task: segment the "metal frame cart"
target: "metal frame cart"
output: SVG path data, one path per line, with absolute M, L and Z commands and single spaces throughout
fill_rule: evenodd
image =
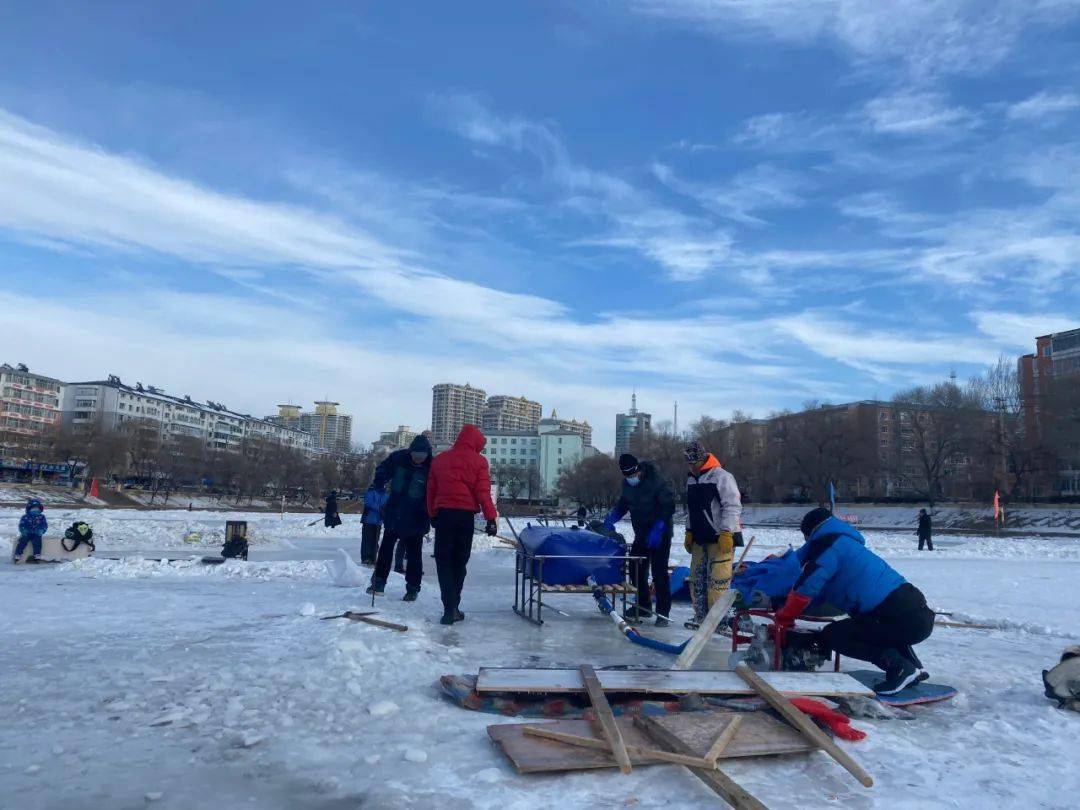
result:
M 564 559 L 612 561 L 612 556 L 594 555 L 535 555 L 526 550 L 519 542 L 516 550 L 515 573 L 515 597 L 514 612 L 538 625 L 543 625 L 542 615 L 544 594 L 583 594 L 592 596 L 594 588 L 586 584 L 576 585 L 548 585 L 543 582 L 543 568 L 546 560 Z M 621 583 L 600 586 L 604 594 L 621 598 L 622 614 L 627 611 L 627 595 L 638 593 L 633 581 L 634 565 L 639 564 L 647 558 L 638 556 L 621 557 L 623 579 Z
M 732 652 L 736 652 L 741 644 L 751 644 L 755 637 L 739 632 L 739 627 L 743 616 L 749 618 L 755 616 L 764 618 L 771 622 L 773 627 L 773 644 L 772 667 L 773 671 L 779 671 L 782 663 L 782 652 L 786 630 L 784 626 L 775 623 L 775 611 L 760 609 L 747 609 L 737 611 L 731 621 L 732 637 Z M 820 623 L 827 623 L 837 620 L 838 616 L 826 617 L 799 616 L 800 621 Z M 834 655 L 834 672 L 840 672 L 840 655 L 838 651 Z

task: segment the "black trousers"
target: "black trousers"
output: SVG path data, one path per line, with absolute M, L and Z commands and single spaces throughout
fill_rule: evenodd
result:
M 374 563 L 377 556 L 381 529 L 381 525 L 377 524 L 364 524 L 362 528 L 361 549 L 361 561 L 365 563 Z
M 924 544 L 925 541 L 928 550 L 933 550 L 933 546 L 932 539 L 931 535 L 919 535 L 919 539 L 918 550 L 923 550 Z
M 471 511 L 455 509 L 439 509 L 436 521 L 434 548 L 439 582 L 444 610 L 448 612 L 458 609 L 471 553 L 474 530 L 474 516 Z
M 387 529 L 384 534 L 382 542 L 379 549 L 372 580 L 382 585 L 386 584 L 394 560 L 395 546 L 405 549 L 406 559 L 405 576 L 407 591 L 419 591 L 423 574 L 422 559 L 422 544 L 424 535 L 408 537 L 399 537 L 392 531 Z
M 890 650 L 895 650 L 918 666 L 919 662 L 911 647 L 923 641 L 931 635 L 934 624 L 934 614 L 929 608 L 921 591 L 908 582 L 897 588 L 877 607 L 869 613 L 834 622 L 826 626 L 821 633 L 821 641 L 832 650 L 845 656 L 873 663 L 883 669 L 883 654 Z
M 630 549 L 630 556 L 641 556 L 647 558 L 642 561 L 635 561 L 634 582 L 638 592 L 637 605 L 651 609 L 652 599 L 649 588 L 649 575 L 651 570 L 656 599 L 656 612 L 664 616 L 670 616 L 671 602 L 670 579 L 668 567 L 672 539 L 669 535 L 664 537 L 655 549 L 649 549 L 647 545 L 647 534 L 636 535 Z

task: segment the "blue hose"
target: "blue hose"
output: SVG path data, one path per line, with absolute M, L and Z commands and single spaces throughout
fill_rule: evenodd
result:
M 593 578 L 589 577 L 588 584 L 593 585 L 593 595 L 601 611 L 611 617 L 624 636 L 633 642 L 651 649 L 676 655 L 680 655 L 688 643 L 689 639 L 681 644 L 673 645 L 643 636 L 618 615 L 611 603 L 604 594 L 601 588 L 597 586 Z

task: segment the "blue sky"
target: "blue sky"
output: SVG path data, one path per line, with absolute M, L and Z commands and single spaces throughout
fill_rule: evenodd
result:
M 837 401 L 874 397 L 1030 350 L 1034 336 L 1080 323 L 1080 0 L 877 2 L 869 0 L 587 0 L 537 3 L 185 3 L 6 4 L 0 44 L 0 356 L 70 380 L 116 374 L 261 415 L 281 402 L 333 397 L 355 414 L 359 441 L 402 423 L 427 426 L 433 382 L 466 380 L 493 393 L 524 394 L 595 425 L 599 447 L 611 449 L 614 416 L 637 388 L 640 404 L 662 420 L 679 400 L 681 422 L 740 409 L 758 415 L 813 399 Z

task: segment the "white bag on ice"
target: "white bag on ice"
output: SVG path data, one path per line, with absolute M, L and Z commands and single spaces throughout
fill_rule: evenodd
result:
M 365 585 L 365 579 L 359 567 L 353 562 L 344 549 L 338 548 L 336 559 L 326 562 L 326 567 L 334 585 L 342 587 L 361 587 Z

